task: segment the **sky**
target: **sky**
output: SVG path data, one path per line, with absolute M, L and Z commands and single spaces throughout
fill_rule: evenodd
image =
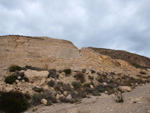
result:
M 150 51 L 149 53 L 150 47 L 150 0 L 0 0 L 0 35 L 14 35 L 37 36 L 46 36 L 54 38 L 63 39 L 68 40 L 74 43 L 79 49 L 83 47 L 89 47 L 106 48 L 119 50 L 123 50 L 142 55 L 150 57 Z

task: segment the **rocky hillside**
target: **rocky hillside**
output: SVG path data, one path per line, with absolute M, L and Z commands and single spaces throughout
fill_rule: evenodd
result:
M 64 40 L 55 39 L 46 37 L 33 37 L 25 36 L 12 35 L 8 36 L 1 36 L 0 39 L 0 64 L 1 62 L 0 68 L 0 72 L 3 70 L 7 70 L 9 66 L 14 64 L 16 65 L 23 66 L 30 65 L 35 67 L 39 67 L 45 69 L 61 69 L 70 68 L 74 70 L 76 70 L 86 68 L 90 69 L 99 70 L 103 69 L 107 70 L 107 69 L 111 70 L 110 66 L 111 67 L 118 68 L 118 66 L 123 66 L 130 67 L 130 65 L 126 62 L 115 60 L 107 56 L 98 54 L 92 50 L 91 50 L 87 48 L 83 48 L 79 51 L 77 47 L 74 46 L 71 42 Z
M 149 58 L 135 54 L 120 50 L 113 50 L 109 49 L 97 48 L 90 47 L 88 48 L 94 50 L 94 51 L 99 53 L 105 55 L 109 56 L 114 59 L 119 59 L 129 62 L 131 64 L 136 67 L 143 68 L 149 68 L 150 66 L 150 58 Z
M 120 95 L 117 97 L 116 102 L 123 102 L 122 96 L 122 92 L 130 91 L 136 87 L 150 82 L 150 70 L 146 69 L 136 68 L 124 59 L 120 59 L 112 58 L 108 55 L 99 54 L 96 49 L 87 48 L 83 48 L 80 50 L 76 47 L 70 42 L 65 40 L 61 40 L 45 37 L 35 37 L 12 35 L 7 36 L 0 36 L 0 100 L 0 110 L 4 111 L 7 113 L 19 113 L 28 109 L 29 107 L 38 106 L 42 104 L 48 106 L 58 103 L 77 103 L 81 102 L 82 98 L 89 98 L 89 96 L 100 96 L 104 93 L 108 95 L 116 93 Z M 137 65 L 146 66 L 146 62 L 145 62 L 140 59 L 140 64 Z M 80 113 L 79 111 L 74 113 Z M 35 111 L 35 109 L 32 110 Z

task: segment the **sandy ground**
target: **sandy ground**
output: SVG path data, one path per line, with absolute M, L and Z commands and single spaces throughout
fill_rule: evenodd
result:
M 63 103 L 55 104 L 51 106 L 43 106 L 43 105 L 32 108 L 31 108 L 27 111 L 25 113 L 63 113 L 150 113 L 150 84 L 146 84 L 146 85 L 136 87 L 133 91 L 124 93 L 123 95 L 124 97 L 124 103 L 117 103 L 115 100 L 116 96 L 114 95 L 110 95 L 102 94 L 101 96 L 88 98 L 81 100 L 83 101 L 79 104 L 65 104 Z

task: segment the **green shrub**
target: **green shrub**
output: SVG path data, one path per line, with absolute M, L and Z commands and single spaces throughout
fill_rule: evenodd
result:
M 140 71 L 140 74 L 145 74 L 143 75 L 148 74 L 146 72 L 142 71 Z
M 124 99 L 122 93 L 123 92 L 117 91 L 115 95 L 116 97 L 116 102 L 121 103 L 125 102 L 124 101 Z
M 91 74 L 94 74 L 95 72 L 95 70 L 91 70 Z
M 86 73 L 86 69 L 82 69 L 82 72 L 85 73 Z
M 71 73 L 71 69 L 66 69 L 62 70 L 64 71 L 66 76 L 70 75 Z
M 24 78 L 20 80 L 24 80 L 25 82 L 29 82 L 29 79 L 26 77 L 22 77 Z
M 92 95 L 95 96 L 100 96 L 101 95 L 99 91 L 95 89 L 92 91 Z
M 52 80 L 50 80 L 47 84 L 51 87 L 53 87 L 55 84 L 56 83 Z
M 58 79 L 59 78 L 59 74 L 56 74 L 56 70 L 54 69 L 53 69 L 49 70 L 49 72 L 48 79 L 49 77 L 53 78 L 57 78 Z
M 69 84 L 63 84 L 62 89 L 65 91 L 72 91 L 71 85 Z
M 101 77 L 98 77 L 97 80 L 98 82 L 103 83 L 104 81 L 105 80 Z
M 9 75 L 11 76 L 7 76 L 5 79 L 5 82 L 9 84 L 13 84 L 18 78 L 18 76 L 16 75 Z
M 80 82 L 73 81 L 72 83 L 72 87 L 73 86 L 75 90 L 77 90 L 81 89 L 82 86 Z
M 9 67 L 9 71 L 12 72 L 18 71 L 22 70 L 22 67 L 16 65 L 12 65 Z
M 29 104 L 27 98 L 26 100 L 26 96 L 19 92 L 1 92 L 0 95 L 0 110 L 5 111 L 7 113 L 21 113 L 23 111 L 27 110 L 29 108 Z
M 93 76 L 88 76 L 88 78 L 91 82 L 94 78 Z
M 74 76 L 78 81 L 79 79 L 81 83 L 85 82 L 85 75 L 81 72 L 79 73 L 78 73 L 75 75 Z
M 63 83 L 58 83 L 54 85 L 54 89 L 57 91 L 63 92 L 62 85 L 63 87 Z
M 22 78 L 18 79 L 19 76 L 14 74 L 13 74 L 9 76 L 8 75 L 5 79 L 5 82 L 9 84 L 13 84 L 13 83 L 17 81 L 15 80 L 20 80 L 18 81 L 24 80 L 25 82 L 29 82 L 29 79 L 27 77 L 21 76 L 20 77 Z

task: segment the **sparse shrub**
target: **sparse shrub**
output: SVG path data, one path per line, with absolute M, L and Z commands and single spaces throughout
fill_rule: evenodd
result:
M 73 81 L 72 83 L 72 87 L 73 86 L 75 90 L 79 90 L 82 86 L 80 82 Z
M 71 69 L 66 69 L 62 70 L 64 71 L 66 76 L 70 75 L 71 73 Z
M 55 84 L 56 83 L 52 80 L 50 80 L 47 84 L 51 87 L 53 87 Z
M 33 69 L 33 67 L 28 65 L 27 66 L 26 64 L 25 69 Z
M 43 88 L 33 87 L 35 88 L 32 88 L 35 92 L 39 92 L 40 93 L 44 91 L 44 89 Z
M 60 97 L 59 100 L 64 103 L 70 103 L 70 100 L 65 97 Z
M 27 99 L 25 95 L 19 92 L 1 92 L 0 95 L 0 110 L 2 110 L 6 112 L 7 113 L 21 113 L 23 111 L 27 110 L 29 106 L 29 104 Z
M 22 67 L 16 65 L 12 65 L 9 67 L 9 71 L 12 72 L 18 71 L 22 70 Z
M 115 75 L 115 72 L 111 72 L 109 73 L 111 76 Z
M 29 82 L 29 79 L 23 75 L 25 74 L 21 72 L 22 73 L 18 72 L 20 73 L 15 73 L 19 76 L 18 77 L 20 76 L 22 78 L 19 79 L 20 81 L 23 80 L 26 82 Z
M 78 73 L 75 75 L 74 76 L 78 81 L 79 79 L 81 83 L 84 83 L 85 81 L 85 75 L 81 72 L 79 73 Z
M 92 81 L 94 78 L 93 76 L 88 76 L 88 79 Z
M 34 106 L 40 105 L 41 104 L 41 100 L 44 99 L 46 99 L 48 103 L 47 104 L 47 105 L 51 105 L 52 103 L 56 103 L 57 101 L 56 102 L 56 98 L 51 92 L 45 91 L 47 92 L 39 93 L 35 93 L 32 97 L 31 104 Z
M 82 90 L 78 90 L 78 96 L 81 98 L 86 98 L 87 97 L 87 93 L 86 92 Z
M 18 76 L 13 74 L 13 75 L 8 76 L 5 78 L 5 82 L 9 84 L 13 84 L 18 78 Z
M 25 82 L 29 82 L 29 79 L 27 77 L 21 76 L 20 77 L 22 78 L 18 79 L 19 75 L 11 74 L 13 75 L 8 76 L 5 78 L 5 82 L 9 84 L 12 84 L 16 82 L 16 80 L 20 80 L 18 81 L 24 80 Z
M 100 85 L 96 86 L 96 88 L 100 93 L 101 91 L 101 93 L 105 91 L 104 85 L 103 87 L 100 83 Z
M 140 71 L 140 74 L 144 74 L 142 75 L 148 74 L 146 72 L 142 71 Z
M 53 72 L 56 73 L 58 71 L 55 69 L 50 69 L 49 72 Z
M 65 91 L 72 91 L 72 89 L 70 85 L 71 84 L 63 84 L 62 89 Z
M 79 96 L 77 92 L 73 91 L 70 92 L 70 93 L 73 99 L 79 98 L 77 97 Z
M 101 77 L 98 77 L 97 80 L 98 82 L 103 83 L 104 81 L 105 80 Z
M 115 95 L 116 95 L 116 102 L 121 103 L 125 102 L 124 101 L 124 99 L 122 93 L 123 92 L 117 91 Z
M 114 92 L 114 86 L 112 85 L 107 85 L 105 87 L 104 85 L 105 92 L 106 90 L 108 95 L 115 93 Z
M 24 78 L 20 80 L 24 80 L 25 82 L 29 82 L 29 79 L 26 77 L 22 77 Z
M 90 83 L 87 83 L 82 86 L 86 87 L 90 87 Z
M 39 67 L 35 67 L 27 65 L 26 66 L 22 68 L 25 70 L 29 69 L 39 71 L 45 70 L 47 69 L 43 69 Z
M 95 70 L 91 70 L 91 74 L 94 74 L 95 72 Z
M 57 78 L 58 79 L 59 78 L 59 74 L 57 74 L 55 69 L 53 69 L 49 70 L 49 72 L 48 79 L 49 77 L 53 78 Z
M 101 95 L 99 91 L 95 89 L 92 91 L 92 95 L 95 96 L 100 96 Z
M 85 73 L 86 71 L 86 69 L 82 69 L 82 72 Z
M 62 87 L 63 84 L 59 83 L 58 83 L 54 85 L 54 89 L 57 91 L 59 91 L 63 92 Z
M 91 94 L 92 93 L 94 89 L 89 87 L 85 87 L 84 90 L 86 92 L 89 94 Z

